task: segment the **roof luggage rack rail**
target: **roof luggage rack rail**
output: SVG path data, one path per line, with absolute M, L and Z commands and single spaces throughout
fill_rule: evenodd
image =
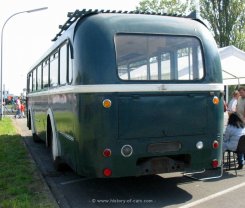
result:
M 52 40 L 52 41 L 56 41 L 57 40 L 59 36 L 61 36 L 63 32 L 67 30 L 76 20 L 82 17 L 83 17 L 100 13 L 109 13 L 128 14 L 139 14 L 154 15 L 165 16 L 182 17 L 187 18 L 198 19 L 195 11 L 190 14 L 187 16 L 180 15 L 176 14 L 161 13 L 151 12 L 143 12 L 135 10 L 136 11 L 126 11 L 118 10 L 120 11 L 112 10 L 103 10 L 93 9 L 95 10 L 90 9 L 88 10 L 85 9 L 81 10 L 76 10 L 73 12 L 68 12 L 67 16 L 68 18 L 68 19 L 63 25 L 59 25 L 59 28 L 60 30 Z

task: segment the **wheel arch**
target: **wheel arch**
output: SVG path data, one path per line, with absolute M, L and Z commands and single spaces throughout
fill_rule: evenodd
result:
M 53 154 L 54 160 L 57 157 L 61 156 L 61 149 L 60 142 L 58 136 L 56 124 L 55 120 L 54 115 L 51 109 L 49 108 L 47 112 L 47 122 L 46 139 L 46 145 L 47 147 L 51 147 Z M 53 142 L 54 144 L 54 145 L 52 144 Z

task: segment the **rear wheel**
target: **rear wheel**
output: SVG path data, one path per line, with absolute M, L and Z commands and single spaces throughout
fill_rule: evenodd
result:
M 27 126 L 30 131 L 31 129 L 31 120 L 30 113 L 28 113 L 27 122 Z
M 52 131 L 52 128 L 50 128 L 51 130 L 49 133 L 50 145 L 52 157 L 53 162 L 54 166 L 57 171 L 62 171 L 66 169 L 67 169 L 67 165 L 66 164 L 61 158 L 59 154 L 59 145 L 57 139 L 58 138 L 55 138 L 53 134 L 55 133 Z
M 41 140 L 38 136 L 35 131 L 34 124 L 33 119 L 32 121 L 33 117 L 30 116 L 30 112 L 29 114 L 28 119 L 28 126 L 30 130 L 31 128 L 33 133 L 34 132 L 33 134 L 32 132 L 32 137 L 34 142 L 36 143 L 41 142 Z
M 37 143 L 41 142 L 41 140 L 36 133 L 34 133 L 32 134 L 33 140 L 36 144 Z

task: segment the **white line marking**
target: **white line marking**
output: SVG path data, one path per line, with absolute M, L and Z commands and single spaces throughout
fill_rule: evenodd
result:
M 180 208 L 189 208 L 197 205 L 210 200 L 225 194 L 231 192 L 240 188 L 244 186 L 245 186 L 245 182 L 243 183 L 242 183 L 227 189 L 216 193 L 206 197 L 190 203 L 179 207 Z

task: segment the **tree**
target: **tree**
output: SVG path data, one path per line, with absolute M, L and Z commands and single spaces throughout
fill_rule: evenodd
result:
M 215 39 L 219 47 L 224 47 L 232 44 L 236 46 L 241 49 L 245 49 L 245 43 L 244 36 L 245 29 L 244 25 L 245 21 L 245 0 L 200 0 L 200 12 L 202 17 L 207 20 L 210 24 L 210 29 L 212 30 Z
M 192 1 L 193 0 L 186 0 L 184 4 L 183 1 L 179 0 L 141 0 L 143 1 L 139 2 L 139 6 L 137 7 L 136 8 L 137 11 L 146 12 L 166 13 L 173 14 L 186 14 L 187 12 L 191 10 L 191 6 L 193 6 Z
M 245 50 L 245 0 L 199 0 L 199 4 L 200 12 L 201 17 L 208 22 L 208 26 L 212 32 L 217 43 L 218 47 L 224 47 L 229 45 L 233 45 L 241 49 L 241 50 Z M 174 13 L 179 14 L 186 15 L 195 9 L 195 5 L 196 1 L 192 0 L 188 0 L 184 1 L 180 0 L 142 0 L 136 8 L 138 11 L 145 12 L 149 12 Z

